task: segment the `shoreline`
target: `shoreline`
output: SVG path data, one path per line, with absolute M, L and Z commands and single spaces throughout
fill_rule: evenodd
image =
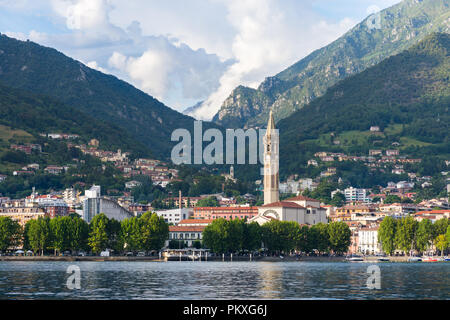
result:
M 72 256 L 0 256 L 0 262 L 7 261 L 18 261 L 23 262 L 27 261 L 32 262 L 42 261 L 51 262 L 109 262 L 166 262 L 166 259 L 161 259 L 157 256 L 138 257 L 116 256 L 109 257 L 93 256 L 86 256 L 82 257 Z M 272 257 L 253 257 L 251 261 L 249 257 L 233 257 L 232 261 L 230 260 L 230 256 L 226 256 L 223 262 L 246 262 L 244 261 L 253 262 L 346 262 L 345 257 L 310 257 L 306 256 L 300 257 L 293 257 L 289 256 L 282 258 L 276 256 Z M 409 257 L 389 257 L 390 261 L 388 262 L 407 262 Z M 208 261 L 202 260 L 200 262 L 222 262 L 222 257 L 218 256 L 213 257 L 208 257 Z M 366 257 L 364 262 L 371 262 L 378 263 L 377 257 Z M 183 260 L 184 261 L 192 261 L 190 260 Z

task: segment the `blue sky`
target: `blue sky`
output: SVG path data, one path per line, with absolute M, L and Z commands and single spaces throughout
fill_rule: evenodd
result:
M 201 119 L 210 119 L 235 87 L 241 85 L 255 87 L 266 77 L 276 74 L 313 51 L 332 42 L 366 17 L 371 11 L 383 9 L 401 1 L 398 0 L 183 0 L 0 0 L 0 32 L 19 39 L 28 39 L 44 45 L 56 48 L 67 55 L 103 72 L 115 75 L 157 98 L 179 112 L 199 101 L 206 101 L 195 116 Z

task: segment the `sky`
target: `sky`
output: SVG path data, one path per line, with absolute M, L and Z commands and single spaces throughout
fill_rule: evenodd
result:
M 158 99 L 179 112 L 203 100 L 202 106 L 193 115 L 196 119 L 210 120 L 219 109 L 223 102 L 237 86 L 243 85 L 255 88 L 267 77 L 275 75 L 307 55 L 337 39 L 370 14 L 396 4 L 401 0 L 169 0 L 165 1 L 155 0 L 0 0 L 0 32 L 21 40 L 28 39 L 37 43 L 54 48 L 94 69 L 117 76 Z

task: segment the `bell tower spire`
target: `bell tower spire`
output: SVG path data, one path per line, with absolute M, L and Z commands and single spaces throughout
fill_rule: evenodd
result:
M 264 204 L 268 204 L 280 201 L 279 200 L 279 139 L 278 132 L 275 128 L 275 123 L 272 110 L 271 109 L 269 117 L 266 134 L 263 139 L 264 143 Z

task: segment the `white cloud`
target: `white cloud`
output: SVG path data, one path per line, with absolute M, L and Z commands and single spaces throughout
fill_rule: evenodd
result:
M 207 120 L 211 119 L 234 88 L 241 84 L 255 88 L 265 77 L 274 75 L 314 50 L 327 44 L 341 35 L 356 23 L 347 17 L 337 24 L 331 24 L 324 20 L 319 20 L 308 5 L 300 5 L 292 1 L 281 2 L 274 0 L 227 0 L 228 12 L 228 19 L 237 31 L 232 44 L 233 55 L 237 61 L 229 67 L 220 80 L 220 87 L 208 97 L 201 107 L 192 115 L 198 118 Z
M 164 1 L 152 0 L 0 0 L 0 7 L 19 15 L 26 15 L 45 20 L 42 28 L 36 24 L 25 33 L 19 26 L 8 25 L 9 35 L 23 39 L 28 38 L 41 44 L 55 48 L 95 69 L 118 76 L 180 111 L 201 100 L 206 101 L 195 116 L 202 119 L 210 119 L 235 87 L 241 85 L 256 87 L 265 77 L 274 75 L 313 51 L 329 43 L 349 29 L 357 22 L 354 16 L 366 15 L 366 8 L 372 4 L 384 8 L 400 0 L 344 0 L 338 2 L 334 0 L 178 0 Z M 317 5 L 331 9 L 327 16 L 317 11 Z M 336 20 L 331 18 L 330 12 L 336 12 L 345 9 Z M 358 7 L 358 13 L 352 12 L 353 6 Z
M 96 61 L 89 61 L 91 62 L 87 62 L 86 65 L 91 68 L 106 74 L 110 73 L 104 68 L 100 67 Z

